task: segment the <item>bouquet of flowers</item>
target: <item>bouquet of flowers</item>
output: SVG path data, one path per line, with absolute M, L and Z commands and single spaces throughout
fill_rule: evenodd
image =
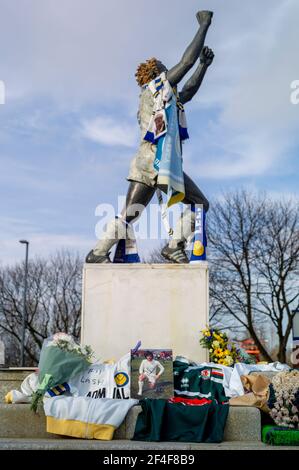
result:
M 207 328 L 201 331 L 203 336 L 200 340 L 200 344 L 205 348 L 209 349 L 210 361 L 223 365 L 228 366 L 232 366 L 238 362 L 249 363 L 253 363 L 254 361 L 243 349 L 237 346 L 234 342 L 230 341 L 226 333 L 219 330 L 215 328 Z
M 44 341 L 41 352 L 38 368 L 38 378 L 39 384 L 37 390 L 32 396 L 31 409 L 36 411 L 39 402 L 46 392 L 46 391 L 66 382 L 85 369 L 89 367 L 93 353 L 89 346 L 81 346 L 75 342 L 72 336 L 64 333 L 56 333 Z
M 270 397 L 268 403 L 269 408 L 271 409 L 270 414 L 276 425 L 283 426 L 294 429 L 299 429 L 299 371 L 292 370 L 290 371 L 284 371 L 279 373 L 274 376 L 270 385 Z

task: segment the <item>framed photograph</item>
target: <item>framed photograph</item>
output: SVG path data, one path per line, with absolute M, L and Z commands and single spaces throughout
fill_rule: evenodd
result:
M 156 113 L 154 120 L 154 131 L 155 139 L 157 139 L 163 135 L 166 134 L 166 122 L 167 122 L 165 110 L 160 110 L 160 111 Z
M 131 397 L 136 399 L 147 398 L 169 398 L 173 397 L 173 357 L 172 350 L 166 349 L 140 349 L 137 351 L 131 351 Z

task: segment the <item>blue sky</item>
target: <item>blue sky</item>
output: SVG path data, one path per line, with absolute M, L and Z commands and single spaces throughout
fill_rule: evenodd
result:
M 199 9 L 212 9 L 215 13 L 206 44 L 215 50 L 215 59 L 196 98 L 185 107 L 191 139 L 184 146 L 185 169 L 210 199 L 218 197 L 223 190 L 245 187 L 255 191 L 267 190 L 273 198 L 298 197 L 298 161 L 299 139 L 298 128 L 299 106 L 290 103 L 291 82 L 299 78 L 298 50 L 299 32 L 298 28 L 299 0 L 252 0 L 245 2 L 234 0 L 195 0 L 152 0 L 151 4 L 144 0 L 111 0 L 107 2 L 99 0 L 0 0 L 0 78 L 6 86 L 6 103 L 0 106 L 0 229 L 0 263 L 9 263 L 23 258 L 24 247 L 17 243 L 20 238 L 29 238 L 31 255 L 45 255 L 63 247 L 69 247 L 85 254 L 95 242 L 96 206 L 101 203 L 116 204 L 118 195 L 125 194 L 127 186 L 126 177 L 131 159 L 138 144 L 138 129 L 136 119 L 139 91 L 133 76 L 138 63 L 151 56 L 157 56 L 170 67 L 177 62 L 196 30 L 195 12 Z M 141 242 L 143 253 L 150 246 Z

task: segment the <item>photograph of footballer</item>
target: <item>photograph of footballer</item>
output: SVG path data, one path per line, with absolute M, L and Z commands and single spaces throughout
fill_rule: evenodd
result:
M 154 349 L 142 350 L 140 349 L 136 351 L 131 351 L 131 397 L 139 399 L 144 398 L 169 398 L 173 396 L 173 373 L 172 350 Z

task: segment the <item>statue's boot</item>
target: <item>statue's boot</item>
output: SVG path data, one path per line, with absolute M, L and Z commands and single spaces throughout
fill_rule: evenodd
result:
M 213 14 L 213 12 L 209 11 L 200 11 L 196 13 L 196 17 L 200 25 L 210 25 L 212 20 Z
M 125 239 L 127 235 L 127 227 L 124 221 L 120 218 L 115 218 L 108 223 L 104 232 L 101 238 L 97 243 L 94 249 L 89 252 L 86 258 L 85 263 L 111 263 L 109 253 L 112 247 L 121 239 Z
M 186 242 L 191 235 L 194 231 L 195 227 L 195 213 L 188 208 L 184 212 L 177 223 L 174 230 L 173 237 L 166 246 L 162 249 L 161 254 L 165 259 L 174 263 L 183 264 L 189 263 L 189 260 L 186 254 L 185 249 Z
M 172 248 L 167 245 L 162 249 L 161 254 L 165 259 L 173 263 L 182 264 L 188 264 L 189 260 L 185 251 L 185 241 L 181 241 L 183 242 L 178 243 L 176 247 Z

